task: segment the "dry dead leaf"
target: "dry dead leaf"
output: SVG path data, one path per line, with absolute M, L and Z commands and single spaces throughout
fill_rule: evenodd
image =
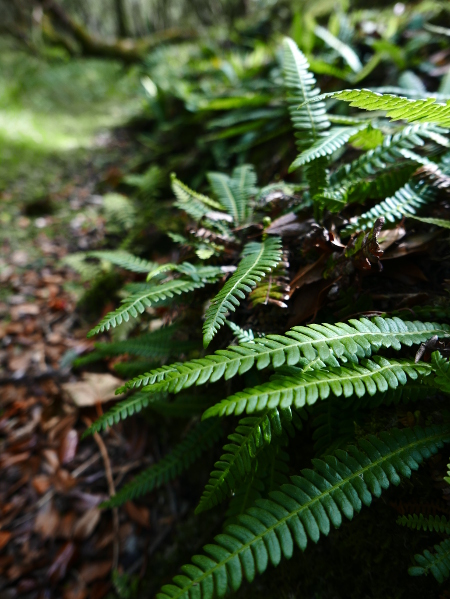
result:
M 6 546 L 10 539 L 12 535 L 12 533 L 8 531 L 0 531 L 0 550 L 1 550 Z
M 86 584 L 88 584 L 96 580 L 103 578 L 110 572 L 112 565 L 111 560 L 105 560 L 101 561 L 89 563 L 85 563 L 81 568 L 79 574 L 80 579 Z
M 129 501 L 124 504 L 125 511 L 130 518 L 132 520 L 144 528 L 148 528 L 150 525 L 150 513 L 149 509 L 144 506 L 137 506 L 134 502 Z
M 41 507 L 36 517 L 34 525 L 34 531 L 45 538 L 51 538 L 56 536 L 59 527 L 60 521 L 59 513 L 55 508 L 52 501 L 48 501 L 45 505 Z
M 97 373 L 83 373 L 83 380 L 78 382 L 62 384 L 64 390 L 75 404 L 80 407 L 92 406 L 98 403 L 104 403 L 116 397 L 115 390 L 122 384 L 122 380 L 108 373 L 103 374 Z
M 96 506 L 86 511 L 79 519 L 75 524 L 73 530 L 73 534 L 76 539 L 86 539 L 92 534 L 96 527 L 100 519 L 101 512 Z

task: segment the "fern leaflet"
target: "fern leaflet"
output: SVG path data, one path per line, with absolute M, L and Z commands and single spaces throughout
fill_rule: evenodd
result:
M 125 251 L 120 250 L 118 251 L 91 251 L 86 254 L 87 257 L 94 257 L 111 263 L 132 272 L 141 273 L 148 273 L 158 266 L 157 264 L 135 256 Z
M 438 545 L 434 546 L 436 553 L 432 554 L 429 550 L 425 550 L 421 556 L 420 554 L 413 556 L 418 566 L 413 566 L 408 569 L 410 575 L 414 576 L 427 575 L 430 571 L 437 581 L 441 583 L 450 576 L 450 539 L 446 539 Z
M 450 534 L 450 523 L 445 516 L 439 516 L 435 515 L 425 516 L 422 514 L 410 514 L 408 515 L 403 515 L 397 519 L 397 524 L 407 527 L 414 530 L 435 531 L 441 533 Z

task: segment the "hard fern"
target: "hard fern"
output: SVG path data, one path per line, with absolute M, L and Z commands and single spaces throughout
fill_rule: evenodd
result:
M 218 350 L 212 355 L 180 364 L 176 363 L 156 369 L 133 379 L 118 391 L 145 385 L 148 392 L 163 391 L 177 392 L 194 384 L 198 385 L 216 381 L 223 377 L 227 380 L 238 374 L 243 374 L 254 366 L 261 370 L 271 365 L 276 368 L 285 365 L 306 365 L 317 358 L 328 361 L 329 366 L 339 366 L 341 362 L 355 363 L 362 358 L 369 357 L 383 347 L 399 350 L 402 345 L 409 346 L 422 343 L 434 335 L 440 338 L 450 336 L 450 325 L 416 321 L 403 321 L 397 317 L 391 318 L 376 317 L 371 320 L 364 318 L 358 320 L 350 319 L 348 323 L 322 324 L 294 327 L 284 335 L 270 335 L 256 339 L 251 343 L 242 343 L 237 346 L 230 346 L 225 350 Z
M 228 436 L 230 443 L 224 446 L 225 452 L 215 464 L 215 468 L 211 473 L 210 478 L 196 509 L 196 513 L 212 508 L 237 489 L 242 481 L 254 469 L 254 462 L 260 452 L 271 443 L 273 436 L 283 436 L 283 421 L 286 417 L 282 411 L 275 408 L 256 416 L 243 418 L 239 422 L 234 433 Z
M 414 530 L 434 531 L 441 533 L 450 534 L 450 523 L 445 516 L 441 516 L 433 515 L 425 516 L 422 514 L 410 514 L 401 516 L 397 520 L 397 524 L 401 525 Z
M 167 455 L 156 464 L 141 472 L 130 482 L 124 486 L 106 502 L 102 503 L 102 507 L 117 507 L 128 501 L 147 493 L 173 479 L 189 467 L 221 437 L 222 431 L 220 423 L 218 419 L 209 423 L 199 422 L 187 433 L 185 438 Z
M 316 98 L 306 100 L 320 103 L 327 98 L 332 98 L 343 101 L 348 102 L 351 106 L 370 111 L 378 110 L 386 111 L 386 116 L 394 120 L 405 120 L 411 122 L 421 122 L 434 123 L 443 127 L 450 127 L 450 99 L 445 103 L 436 103 L 435 98 L 431 98 L 414 100 L 403 97 L 390 94 L 382 94 L 366 89 L 354 89 L 350 90 L 344 90 L 321 95 Z
M 205 285 L 203 281 L 197 281 L 181 279 L 174 279 L 162 283 L 158 285 L 144 285 L 142 290 L 132 294 L 123 300 L 120 307 L 106 315 L 88 334 L 89 337 L 119 325 L 124 321 L 128 322 L 131 316 L 135 318 L 149 307 L 162 300 L 192 291 Z
M 422 555 L 418 554 L 414 556 L 415 562 L 419 565 L 410 567 L 408 571 L 410 575 L 415 576 L 427 575 L 430 572 L 439 583 L 443 583 L 450 575 L 450 539 L 446 539 L 439 544 L 434 546 L 436 553 L 432 553 L 428 550 L 425 550 Z
M 372 360 L 362 360 L 360 364 L 350 364 L 344 367 L 315 370 L 307 372 L 299 370 L 298 374 L 290 376 L 275 374 L 270 382 L 231 395 L 206 411 L 203 418 L 235 414 L 238 415 L 245 412 L 249 414 L 263 410 L 277 407 L 284 408 L 293 406 L 298 409 L 308 405 L 312 405 L 319 399 L 327 399 L 330 395 L 348 397 L 355 395 L 361 397 L 366 394 L 373 395 L 378 392 L 383 393 L 390 388 L 394 389 L 407 383 L 408 377 L 414 380 L 418 378 L 419 374 L 425 375 L 431 372 L 431 367 L 426 364 L 415 364 L 413 360 L 388 360 L 380 356 L 374 356 Z
M 236 591 L 241 585 L 244 578 L 251 582 L 257 573 L 262 573 L 267 569 L 269 560 L 276 567 L 283 558 L 292 558 L 295 543 L 302 550 L 306 549 L 309 539 L 316 543 L 321 534 L 328 535 L 332 526 L 339 527 L 342 523 L 342 516 L 350 519 L 365 505 L 370 505 L 373 496 L 377 497 L 392 484 L 398 486 L 401 476 L 409 477 L 425 459 L 434 454 L 446 443 L 450 442 L 450 432 L 446 426 L 434 426 L 424 429 L 418 428 L 381 432 L 379 438 L 372 436 L 361 440 L 358 447 L 350 447 L 347 452 L 338 449 L 335 455 L 313 460 L 314 470 L 306 469 L 298 476 L 291 477 L 291 482 L 270 493 L 270 499 L 259 499 L 242 515 L 238 516 L 238 523 L 225 527 L 224 533 L 215 537 L 215 543 L 205 546 L 206 555 L 193 556 L 191 565 L 182 566 L 183 574 L 175 576 L 172 584 L 164 585 L 157 599 L 210 599 L 214 597 L 223 597 L 229 589 Z
M 244 165 L 236 167 L 230 177 L 222 173 L 213 172 L 209 172 L 207 176 L 212 189 L 215 195 L 220 201 L 232 218 L 236 226 L 245 223 L 251 214 L 251 210 L 250 199 L 257 193 L 256 182 L 256 175 L 251 165 Z
M 240 300 L 245 298 L 245 294 L 250 292 L 253 287 L 271 270 L 276 267 L 281 258 L 281 240 L 277 237 L 269 237 L 261 243 L 253 242 L 247 244 L 242 253 L 242 258 L 235 272 L 212 301 L 206 313 L 203 329 L 203 335 L 204 347 L 207 347 L 220 327 L 224 324 L 226 314 L 229 310 L 235 312 L 236 306 L 240 305 Z

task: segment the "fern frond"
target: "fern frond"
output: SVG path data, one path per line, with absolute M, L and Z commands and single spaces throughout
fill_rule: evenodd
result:
M 298 149 L 303 150 L 309 147 L 321 137 L 330 125 L 326 112 L 326 107 L 323 101 L 312 104 L 305 103 L 317 98 L 321 92 L 316 86 L 316 81 L 313 74 L 309 70 L 309 64 L 306 58 L 291 38 L 285 38 L 283 42 L 283 73 L 288 96 L 289 110 L 294 128 L 300 132 L 297 141 Z M 305 104 L 299 109 L 298 104 Z
M 289 454 L 282 449 L 280 445 L 271 445 L 270 448 L 263 450 L 260 457 L 261 459 L 254 463 L 255 467 L 240 486 L 230 501 L 226 516 L 225 525 L 237 523 L 237 516 L 242 514 L 261 497 L 266 496 L 277 487 L 281 485 L 289 482 L 287 475 L 289 471 L 288 463 L 289 459 Z
M 372 175 L 378 171 L 383 170 L 390 164 L 396 165 L 401 158 L 406 159 L 412 159 L 416 160 L 415 156 L 406 154 L 405 151 L 411 150 L 417 146 L 423 146 L 425 141 L 421 138 L 430 138 L 434 134 L 442 136 L 447 131 L 427 123 L 404 126 L 401 131 L 385 137 L 382 144 L 375 148 L 366 152 L 349 164 L 345 164 L 336 171 L 331 178 L 331 182 L 335 185 L 344 181 L 354 180 Z
M 432 352 L 432 364 L 434 368 L 436 373 L 435 382 L 439 389 L 445 393 L 450 393 L 450 361 L 442 356 L 439 351 Z
M 156 285 L 144 285 L 140 291 L 131 295 L 123 300 L 120 307 L 114 311 L 107 314 L 95 328 L 88 332 L 88 338 L 100 332 L 107 331 L 112 327 L 120 325 L 123 321 L 128 322 L 131 316 L 135 318 L 144 312 L 146 308 L 162 300 L 186 293 L 198 288 L 203 287 L 205 282 L 179 279 L 175 279 Z
M 204 549 L 207 555 L 194 556 L 190 565 L 182 566 L 183 574 L 174 577 L 173 584 L 164 585 L 156 599 L 210 599 L 224 596 L 229 588 L 235 592 L 241 585 L 244 578 L 251 582 L 257 573 L 262 573 L 267 569 L 269 558 L 273 566 L 278 565 L 283 557 L 289 559 L 293 554 L 294 544 L 305 551 L 309 538 L 316 543 L 322 534 L 328 535 L 332 526 L 339 527 L 342 523 L 343 515 L 350 520 L 360 511 L 363 505 L 370 506 L 373 496 L 379 497 L 384 489 L 400 483 L 400 476 L 409 477 L 425 459 L 436 453 L 446 443 L 450 442 L 450 432 L 447 427 L 432 426 L 425 428 L 384 431 L 378 437 L 372 436 L 361 440 L 358 447 L 350 447 L 347 452 L 338 449 L 335 455 L 313 460 L 314 470 L 304 469 L 299 476 L 291 476 L 291 482 L 270 493 L 270 499 L 257 499 L 254 506 L 238 517 L 238 524 L 225 527 L 223 534 L 216 536 L 214 544 L 206 545 Z
M 228 311 L 235 311 L 241 300 L 245 298 L 245 293 L 249 293 L 254 286 L 271 270 L 276 267 L 282 256 L 281 239 L 277 237 L 269 237 L 261 243 L 251 242 L 246 245 L 242 253 L 242 258 L 235 272 L 213 300 L 205 315 L 205 322 L 203 327 L 204 347 L 207 347 L 218 330 L 225 323 L 225 316 Z
M 103 414 L 95 421 L 91 425 L 83 434 L 83 438 L 96 432 L 100 432 L 101 430 L 105 430 L 110 427 L 129 417 L 142 411 L 142 409 L 147 408 L 152 401 L 157 401 L 163 394 L 152 396 L 141 393 L 136 393 L 136 394 L 116 404 L 107 412 Z
M 433 515 L 425 516 L 422 514 L 411 514 L 400 516 L 397 520 L 397 524 L 401 525 L 414 530 L 434 531 L 436 532 L 450 534 L 450 523 L 445 516 L 441 516 Z
M 185 353 L 195 348 L 198 344 L 194 341 L 187 341 L 173 340 L 173 336 L 179 327 L 174 325 L 170 325 L 139 336 L 120 341 L 105 343 L 95 343 L 96 352 L 102 356 L 115 356 L 125 354 L 129 354 L 149 358 L 156 358 Z
M 173 479 L 190 466 L 221 437 L 222 433 L 221 423 L 217 420 L 209 422 L 209 426 L 204 426 L 204 422 L 199 422 L 188 432 L 183 440 L 167 455 L 156 464 L 141 472 L 100 507 L 108 508 L 117 507 L 128 501 L 146 494 Z
M 412 216 L 412 215 L 409 217 L 413 218 L 418 221 L 448 229 L 450 229 L 450 220 L 428 217 L 422 217 Z
M 367 128 L 367 122 L 353 127 L 336 127 L 331 129 L 326 137 L 317 139 L 313 144 L 299 155 L 289 167 L 290 172 L 308 163 L 321 157 L 326 157 L 331 155 L 346 144 L 350 138 L 363 129 Z
M 225 350 L 218 350 L 213 354 L 203 358 L 161 367 L 127 382 L 118 392 L 143 385 L 147 385 L 146 390 L 151 392 L 162 391 L 177 392 L 194 384 L 201 385 L 209 381 L 214 382 L 223 377 L 227 380 L 238 374 L 243 374 L 255 365 L 260 370 L 272 365 L 275 369 L 285 364 L 294 366 L 297 364 L 306 365 L 318 357 L 334 366 L 340 366 L 337 358 L 343 362 L 355 362 L 376 352 L 383 346 L 399 350 L 402 345 L 409 346 L 422 343 L 434 335 L 441 338 L 450 336 L 450 325 L 416 321 L 403 321 L 397 317 L 391 318 L 375 317 L 372 321 L 365 318 L 348 320 L 348 323 L 328 323 L 294 327 L 284 335 L 270 335 L 256 339 L 251 343 L 242 343 L 237 346 L 230 346 Z
M 199 214 L 206 215 L 211 209 L 216 210 L 223 211 L 224 207 L 218 202 L 210 198 L 191 189 L 179 180 L 177 179 L 175 174 L 171 173 L 171 180 L 172 190 L 177 199 L 176 205 L 185 211 L 187 207 L 195 207 Z
M 244 223 L 250 213 L 249 199 L 257 192 L 256 183 L 256 175 L 252 166 L 247 164 L 234 169 L 231 177 L 225 174 L 217 172 L 209 172 L 207 175 L 209 182 L 214 193 L 233 220 L 236 225 Z
M 413 556 L 418 566 L 413 566 L 408 569 L 409 575 L 416 576 L 426 575 L 430 572 L 439 583 L 443 583 L 450 575 L 450 539 L 446 539 L 439 544 L 434 546 L 436 553 L 432 554 L 429 550 L 425 550 L 421 556 L 420 554 Z
M 321 95 L 311 101 L 321 103 L 328 98 L 332 98 L 343 101 L 348 102 L 350 106 L 370 111 L 386 111 L 386 116 L 394 120 L 405 120 L 409 122 L 423 122 L 434 123 L 443 127 L 450 127 L 450 99 L 445 103 L 436 103 L 435 98 L 431 98 L 416 100 L 390 94 L 382 94 L 366 89 L 351 89 Z
M 137 257 L 125 251 L 120 250 L 114 251 L 105 250 L 103 251 L 90 251 L 85 256 L 97 258 L 103 260 L 132 272 L 141 273 L 148 273 L 158 266 L 155 262 L 150 262 L 142 258 Z
M 168 400 L 167 395 L 162 395 L 160 399 L 152 399 L 148 406 L 153 411 L 163 416 L 174 418 L 187 418 L 202 414 L 207 407 L 211 404 L 211 400 L 208 396 L 190 395 L 184 395 L 178 396 L 172 401 Z
M 262 449 L 272 442 L 272 435 L 279 436 L 283 435 L 282 420 L 284 415 L 275 408 L 257 416 L 244 418 L 239 421 L 234 433 L 228 436 L 230 442 L 222 448 L 226 451 L 214 465 L 215 469 L 211 473 L 209 481 L 205 488 L 195 513 L 199 513 L 212 508 L 233 492 L 251 471 L 255 459 Z
M 388 221 L 392 223 L 402 219 L 405 216 L 415 215 L 417 209 L 419 209 L 428 202 L 432 200 L 433 196 L 426 190 L 418 191 L 408 183 L 407 183 L 391 197 L 376 205 L 368 211 L 360 216 L 352 219 L 350 224 L 345 227 L 341 233 L 342 236 L 347 236 L 357 231 L 369 229 L 373 226 L 378 218 L 383 217 Z
M 349 397 L 353 395 L 361 397 L 367 393 L 372 396 L 379 392 L 383 393 L 389 388 L 395 389 L 400 385 L 405 385 L 409 377 L 414 380 L 418 378 L 419 374 L 425 375 L 431 372 L 431 366 L 424 364 L 415 364 L 413 360 L 388 360 L 380 356 L 374 356 L 372 360 L 362 360 L 360 364 L 353 364 L 343 367 L 315 370 L 307 372 L 300 371 L 296 376 L 290 376 L 275 374 L 270 382 L 235 393 L 208 409 L 203 416 L 204 419 L 211 417 L 220 416 L 238 415 L 244 412 L 249 414 L 271 408 L 279 407 L 283 408 L 293 406 L 298 409 L 308 405 L 313 405 L 318 399 L 325 400 L 331 395 Z
M 232 322 L 227 319 L 225 322 L 233 332 L 239 343 L 245 342 L 249 343 L 253 342 L 254 338 L 254 334 L 251 329 L 245 330 L 239 326 Z
M 314 453 L 318 456 L 331 453 L 335 450 L 343 447 L 355 439 L 355 422 L 358 422 L 360 414 L 353 402 L 349 408 L 345 409 L 340 401 L 333 397 L 327 401 L 317 404 L 313 414 L 311 425 L 313 429 Z

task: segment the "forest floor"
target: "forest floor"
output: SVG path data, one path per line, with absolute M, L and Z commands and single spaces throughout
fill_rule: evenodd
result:
M 119 381 L 109 373 L 95 372 L 83 376 L 72 369 L 73 360 L 93 345 L 85 336 L 97 314 L 91 318 L 76 307 L 87 286 L 64 260 L 73 253 L 99 247 L 106 230 L 102 194 L 114 189 L 125 165 L 139 158 L 139 149 L 120 126 L 142 106 L 137 71 L 123 71 L 119 64 L 90 61 L 42 61 L 5 48 L 1 55 L 0 138 L 0 249 L 0 595 L 1 599 L 27 598 L 102 599 L 112 588 L 111 573 L 119 564 L 130 576 L 146 569 L 148 528 L 167 516 L 165 508 L 149 511 L 130 502 L 119 512 L 98 509 L 127 473 L 149 463 L 144 427 L 81 440 L 88 423 L 102 411 L 102 403 L 112 398 Z

